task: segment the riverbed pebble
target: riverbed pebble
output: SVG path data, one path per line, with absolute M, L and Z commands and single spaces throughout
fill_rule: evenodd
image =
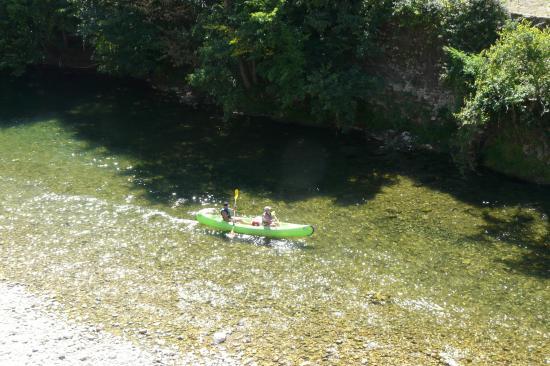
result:
M 238 360 L 223 352 L 214 354 L 208 350 L 203 350 L 198 354 L 194 353 L 182 354 L 176 348 L 158 345 L 152 348 L 145 345 L 136 345 L 120 336 L 116 336 L 92 326 L 88 326 L 76 323 L 57 313 L 51 312 L 51 301 L 32 294 L 22 285 L 16 285 L 0 281 L 0 365 L 85 365 L 115 365 L 119 366 L 164 365 L 199 365 L 216 366 L 241 364 Z M 223 332 L 226 338 L 228 332 Z

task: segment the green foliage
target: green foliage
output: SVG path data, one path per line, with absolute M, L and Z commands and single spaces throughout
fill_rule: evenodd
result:
M 471 123 L 481 125 L 491 122 L 496 123 L 507 119 L 515 123 L 525 124 L 538 123 L 545 120 L 550 110 L 550 28 L 542 30 L 531 26 L 527 21 L 519 24 L 512 23 L 502 32 L 500 40 L 493 46 L 480 54 L 482 61 L 477 61 L 479 68 L 476 74 L 475 87 L 475 93 L 466 100 L 465 106 L 458 116 L 464 124 Z
M 531 26 L 527 21 L 520 23 L 511 23 L 500 33 L 500 38 L 495 45 L 477 55 L 460 54 L 455 60 L 463 60 L 462 74 L 470 92 L 466 97 L 464 106 L 457 116 L 461 126 L 457 140 L 457 144 L 461 152 L 459 156 L 471 166 L 481 146 L 480 142 L 492 128 L 508 128 L 515 126 L 550 127 L 550 29 L 541 30 Z M 458 79 L 460 73 L 454 72 L 452 78 Z M 459 51 L 451 50 L 451 54 L 459 55 Z M 472 73 L 475 78 L 472 86 L 471 78 Z
M 194 59 L 193 54 L 196 47 L 192 40 L 191 29 L 195 22 L 196 15 L 204 4 L 191 0 L 73 0 L 77 6 L 80 21 L 79 32 L 94 49 L 93 57 L 100 70 L 108 73 L 146 78 L 158 73 L 167 72 L 171 68 L 186 66 L 192 63 Z
M 376 90 L 375 78 L 365 70 L 364 63 L 381 48 L 377 36 L 380 26 L 391 21 L 411 33 L 419 27 L 442 45 L 461 47 L 467 50 L 478 50 L 489 45 L 496 39 L 498 29 L 507 14 L 497 0 L 459 0 L 437 1 L 414 0 L 382 1 L 319 1 L 305 0 L 292 2 L 280 0 L 251 0 L 246 1 L 226 1 L 222 4 L 214 4 L 205 12 L 195 33 L 204 41 L 199 50 L 198 68 L 188 77 L 191 84 L 211 95 L 228 113 L 234 110 L 251 111 L 255 106 L 268 105 L 270 114 L 284 115 L 295 109 L 306 111 L 319 123 L 328 122 L 341 126 L 353 124 L 360 106 L 367 103 Z M 483 36 L 471 37 L 472 32 Z
M 306 108 L 321 121 L 334 121 L 340 125 L 352 122 L 359 102 L 368 96 L 371 79 L 361 72 L 359 63 L 368 47 L 365 42 L 368 38 L 369 26 L 365 12 L 368 2 L 353 0 L 336 2 L 328 1 L 305 1 L 291 2 L 276 0 L 234 1 L 230 7 L 212 6 L 209 13 L 202 21 L 198 30 L 204 42 L 199 52 L 200 58 L 199 68 L 190 76 L 191 83 L 209 93 L 228 110 L 239 107 L 244 109 L 243 100 L 259 103 L 268 102 L 275 112 L 281 113 L 292 108 Z
M 458 99 L 462 101 L 465 96 L 471 94 L 475 89 L 475 78 L 481 68 L 484 61 L 483 57 L 481 55 L 469 54 L 463 51 L 450 47 L 444 47 L 443 49 L 447 56 L 446 63 L 443 70 L 442 79 L 445 85 L 453 89 Z
M 498 36 L 498 32 L 509 17 L 507 12 L 500 0 L 445 0 L 443 3 L 441 22 L 442 33 L 447 45 L 468 52 L 479 52 L 494 43 Z
M 296 0 L 44 0 L 4 0 L 0 5 L 0 67 L 21 71 L 26 64 L 39 62 L 65 31 L 82 36 L 86 48 L 93 50 L 93 59 L 101 71 L 157 80 L 193 69 L 188 78 L 190 84 L 211 96 L 228 114 L 236 110 L 247 112 L 261 112 L 281 117 L 300 111 L 319 123 L 330 123 L 343 127 L 353 125 L 359 110 L 369 104 L 379 84 L 365 66 L 384 49 L 392 49 L 378 37 L 386 28 L 396 27 L 404 34 L 416 32 L 420 28 L 426 35 L 427 50 L 447 45 L 465 51 L 477 51 L 493 42 L 505 13 L 497 0 Z M 459 51 L 449 51 L 456 63 L 449 66 L 450 83 L 459 86 L 470 71 Z
M 354 66 L 347 70 L 341 70 L 334 72 L 330 66 L 320 68 L 308 76 L 306 90 L 310 96 L 314 94 L 315 98 L 311 98 L 311 113 L 321 120 L 327 120 L 334 119 L 340 125 L 354 121 L 357 111 L 359 102 L 364 102 L 369 94 L 369 90 L 375 85 L 374 79 L 369 79 L 359 67 Z
M 74 21 L 72 5 L 66 0 L 3 0 L 0 4 L 0 70 L 6 69 L 16 74 L 22 73 L 28 64 L 40 62 L 45 56 L 48 48 L 55 47 L 61 32 L 74 32 Z
M 470 52 L 478 52 L 492 44 L 498 38 L 498 31 L 508 19 L 508 15 L 500 0 L 396 0 L 394 6 L 393 14 L 399 26 L 412 29 L 420 27 L 439 37 L 444 45 Z
M 115 74 L 145 77 L 155 68 L 160 56 L 160 46 L 157 41 L 158 35 L 154 25 L 145 22 L 145 16 L 128 1 L 97 1 L 90 0 L 79 2 L 79 16 L 81 20 L 80 31 L 87 41 L 92 43 L 94 47 L 93 59 L 97 62 L 99 70 Z
M 42 62 L 49 53 L 55 53 L 62 48 L 60 44 L 67 41 L 67 35 L 79 35 L 84 38 L 87 46 L 93 48 L 93 56 L 100 70 L 116 74 L 147 77 L 156 72 L 165 72 L 170 68 L 187 67 L 195 62 L 194 53 L 198 45 L 190 33 L 198 14 L 209 1 L 197 2 L 193 0 L 7 0 L 0 2 L 0 69 L 9 69 L 20 74 L 27 64 Z
M 427 25 L 431 27 L 434 31 L 438 31 L 443 13 L 442 14 L 443 9 L 442 2 L 437 0 L 396 0 L 393 6 L 393 15 L 398 21 L 398 25 L 402 27 L 413 28 L 422 26 L 423 27 Z

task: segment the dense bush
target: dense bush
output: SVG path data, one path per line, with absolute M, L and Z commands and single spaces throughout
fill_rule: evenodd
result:
M 502 27 L 509 16 L 502 4 L 502 0 L 445 0 L 443 4 L 441 24 L 442 33 L 445 40 L 446 45 L 468 52 L 479 52 L 493 44 L 498 37 L 498 32 Z
M 478 52 L 489 46 L 497 39 L 498 31 L 506 21 L 508 15 L 500 0 L 396 0 L 393 6 L 393 13 L 398 25 L 408 28 L 422 27 L 440 38 L 442 44 L 470 52 Z
M 405 33 L 415 31 L 418 26 L 432 35 L 433 47 L 448 45 L 467 51 L 477 51 L 493 42 L 505 14 L 498 0 L 300 0 L 294 1 L 264 0 L 5 0 L 0 5 L 0 67 L 21 71 L 26 64 L 40 62 L 49 48 L 67 31 L 78 32 L 86 48 L 92 49 L 94 61 L 102 72 L 146 78 L 166 77 L 174 70 L 192 70 L 187 82 L 208 94 L 229 113 L 235 110 L 284 116 L 297 111 L 318 123 L 330 123 L 343 126 L 353 124 L 359 108 L 365 108 L 376 89 L 377 79 L 365 67 L 382 48 L 391 49 L 392 45 L 383 45 L 377 36 L 384 27 L 401 27 Z M 186 81 L 182 76 L 179 82 L 183 87 Z
M 199 66 L 190 78 L 192 84 L 208 92 L 229 111 L 236 108 L 247 109 L 249 104 L 264 104 L 276 112 L 297 108 L 305 108 L 320 121 L 330 120 L 342 125 L 353 120 L 358 102 L 368 96 L 371 79 L 361 69 L 360 65 L 368 48 L 367 43 L 371 26 L 367 12 L 372 6 L 371 2 L 357 0 L 339 1 L 305 1 L 289 2 L 270 0 L 226 2 L 225 6 L 214 5 L 203 19 L 198 30 L 203 40 L 199 53 L 200 57 Z
M 75 23 L 72 4 L 67 0 L 1 0 L 0 5 L 0 70 L 8 70 L 16 74 L 22 73 L 28 64 L 37 63 L 44 59 L 48 50 L 60 46 L 56 43 L 62 42 L 66 33 L 75 32 Z
M 506 128 L 513 128 L 513 126 L 550 128 L 550 29 L 541 30 L 532 26 L 527 22 L 521 23 L 511 23 L 501 32 L 499 40 L 491 47 L 478 54 L 470 55 L 454 49 L 448 49 L 453 63 L 447 73 L 447 78 L 460 87 L 459 80 L 463 81 L 462 91 L 466 94 L 464 106 L 457 115 L 461 127 L 457 139 L 460 152 L 458 156 L 464 164 L 473 165 L 484 140 L 491 129 Z
M 101 71 L 121 75 L 127 75 L 146 78 L 155 74 L 165 72 L 172 67 L 180 67 L 192 63 L 194 50 L 197 46 L 192 42 L 191 29 L 195 24 L 195 19 L 200 8 L 194 1 L 187 0 L 73 0 L 77 6 L 80 23 L 79 28 L 79 34 L 94 47 L 93 58 Z
M 203 16 L 197 31 L 203 42 L 199 50 L 198 68 L 190 76 L 191 84 L 207 92 L 229 112 L 236 109 L 249 111 L 257 109 L 282 114 L 289 110 L 302 110 L 320 123 L 328 121 L 343 126 L 353 123 L 359 106 L 366 104 L 375 90 L 376 79 L 366 71 L 364 66 L 373 55 L 377 55 L 381 46 L 377 37 L 380 26 L 397 26 L 413 31 L 418 27 L 434 35 L 440 45 L 450 45 L 469 51 L 478 51 L 494 42 L 499 28 L 506 18 L 506 13 L 498 0 L 451 0 L 441 1 L 405 0 L 389 1 L 349 0 L 336 2 L 303 0 L 294 2 L 267 0 L 227 1 L 212 6 Z

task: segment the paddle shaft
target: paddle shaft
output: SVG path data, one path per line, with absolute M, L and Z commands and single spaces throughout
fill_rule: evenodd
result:
M 239 196 L 239 190 L 237 189 L 235 189 L 234 202 L 233 220 L 233 227 L 230 234 L 228 235 L 233 236 L 234 234 L 235 225 L 236 211 L 236 203 Z

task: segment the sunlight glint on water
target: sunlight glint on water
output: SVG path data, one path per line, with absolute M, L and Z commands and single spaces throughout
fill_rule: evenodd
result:
M 547 361 L 548 319 L 548 197 L 542 189 L 488 176 L 466 184 L 435 157 L 384 157 L 349 153 L 350 146 L 340 147 L 332 135 L 287 126 L 272 128 L 239 120 L 230 128 L 212 116 L 167 103 L 148 100 L 152 108 L 132 114 L 127 106 L 144 97 L 141 92 L 96 84 L 69 93 L 62 87 L 46 92 L 46 101 L 33 99 L 34 88 L 21 87 L 28 97 L 24 108 L 2 106 L 0 125 L 0 279 L 28 284 L 38 292 L 53 292 L 71 317 L 101 325 L 110 331 L 150 345 L 160 340 L 180 346 L 181 351 L 200 353 L 201 348 L 225 349 L 238 358 L 265 364 L 297 364 L 307 361 L 324 364 L 434 364 L 455 362 L 481 364 L 535 364 Z M 317 228 L 314 237 L 302 240 L 272 240 L 239 235 L 233 240 L 194 223 L 193 212 L 231 199 L 234 186 L 241 188 L 238 211 L 257 215 L 266 204 L 276 207 L 278 216 L 289 221 L 311 223 Z M 266 157 L 247 154 L 275 141 L 279 150 L 302 151 L 325 160 L 326 171 L 313 183 L 299 173 L 308 169 L 308 163 L 272 161 L 266 165 Z M 214 334 L 227 335 L 222 345 L 213 344 Z M 220 154 L 220 145 L 232 151 L 232 160 Z M 87 109 L 93 99 L 94 109 Z

